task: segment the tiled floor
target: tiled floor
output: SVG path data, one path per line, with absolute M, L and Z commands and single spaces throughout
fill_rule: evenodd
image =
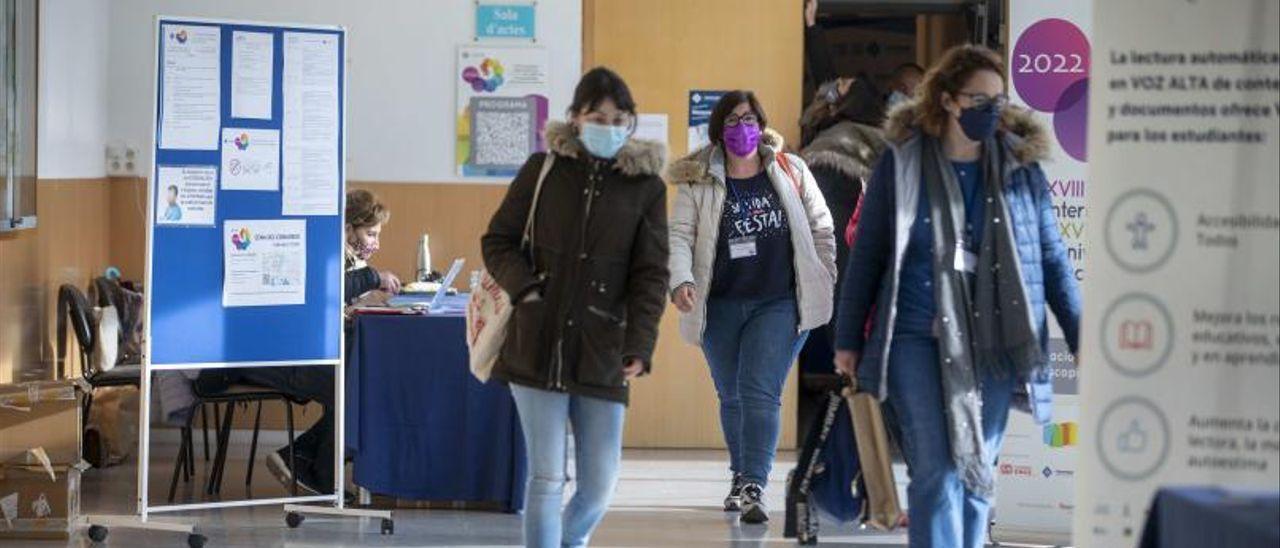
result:
M 618 491 L 612 507 L 593 539 L 592 546 L 681 546 L 791 546 L 795 542 L 782 537 L 784 477 L 793 464 L 794 455 L 781 454 L 768 495 L 772 520 L 767 526 L 744 526 L 718 508 L 727 485 L 724 453 L 703 451 L 627 451 Z M 212 547 L 324 546 L 520 546 L 520 516 L 470 511 L 396 510 L 394 536 L 380 536 L 377 520 L 309 517 L 299 529 L 287 529 L 280 506 L 263 506 L 159 515 L 156 520 L 193 519 Z M 130 514 L 134 509 L 136 467 L 132 463 L 85 473 L 82 496 L 85 514 Z M 856 531 L 852 526 L 822 525 L 823 546 L 904 546 L 904 535 Z M 184 546 L 182 535 L 113 528 L 105 544 L 112 546 Z M 152 500 L 159 504 L 167 493 L 176 446 L 158 446 L 151 481 Z M 242 497 L 248 490 L 244 486 L 244 467 L 248 448 L 235 445 L 225 475 L 224 499 Z M 255 472 L 252 494 L 260 498 L 280 496 L 284 492 L 261 464 Z M 176 503 L 196 502 L 198 487 L 180 487 Z M 197 475 L 203 478 L 204 462 L 197 444 Z M 71 541 L 69 546 L 87 546 L 82 534 Z M 55 546 L 61 543 L 24 543 L 24 546 Z

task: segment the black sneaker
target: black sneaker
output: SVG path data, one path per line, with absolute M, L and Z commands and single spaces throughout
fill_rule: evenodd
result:
M 763 487 L 757 483 L 752 482 L 743 485 L 741 493 L 741 522 L 751 524 L 760 524 L 768 521 L 767 509 L 763 499 Z
M 724 500 L 724 512 L 739 512 L 741 508 L 743 481 L 741 474 L 735 474 L 732 480 L 730 492 Z

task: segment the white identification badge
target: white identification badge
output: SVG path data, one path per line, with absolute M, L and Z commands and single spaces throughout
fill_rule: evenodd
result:
M 977 254 L 962 248 L 957 248 L 955 255 L 955 263 L 954 268 L 959 271 L 969 273 L 975 273 L 978 260 Z
M 757 255 L 756 237 L 743 237 L 729 240 L 729 247 L 731 260 L 754 257 Z

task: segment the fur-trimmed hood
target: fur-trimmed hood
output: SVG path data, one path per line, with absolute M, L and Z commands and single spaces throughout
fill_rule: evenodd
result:
M 718 153 L 722 154 L 720 145 L 708 144 L 680 159 L 673 162 L 666 171 L 666 181 L 673 185 L 700 183 L 712 183 L 716 179 L 709 172 L 713 155 Z M 782 151 L 784 146 L 784 140 L 783 136 L 770 128 L 766 128 L 761 136 L 759 148 L 767 165 L 777 153 Z
M 659 142 L 632 138 L 622 148 L 615 157 L 615 169 L 627 176 L 657 176 L 661 174 L 666 161 L 666 147 Z M 587 156 L 586 150 L 571 124 L 560 121 L 547 122 L 544 134 L 550 151 L 560 156 L 578 159 Z
M 833 169 L 850 179 L 863 180 L 869 179 L 877 159 L 885 147 L 884 137 L 880 128 L 851 121 L 845 120 L 822 130 L 800 154 L 811 168 L 823 167 Z
M 1048 160 L 1050 156 L 1051 146 L 1048 131 L 1044 125 L 1035 119 L 1031 111 L 1021 107 L 1010 105 L 1001 114 L 999 129 L 1004 135 L 1010 151 L 1019 163 L 1026 164 Z M 884 127 L 884 135 L 889 142 L 901 144 L 921 132 L 915 122 L 919 108 L 918 101 L 914 99 L 901 103 L 889 111 Z

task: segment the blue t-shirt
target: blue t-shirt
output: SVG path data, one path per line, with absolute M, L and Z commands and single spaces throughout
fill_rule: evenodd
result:
M 933 283 L 934 242 L 929 197 L 922 178 L 921 183 L 921 193 L 915 222 L 912 227 L 900 274 L 895 329 L 895 336 L 934 336 L 933 324 L 936 313 L 936 307 Z M 952 162 L 965 203 L 965 246 L 975 254 L 982 237 L 985 203 L 982 199 L 982 177 L 980 165 L 977 161 L 969 162 Z
M 794 290 L 794 274 L 793 251 L 788 220 L 779 197 L 766 173 L 762 172 L 748 179 L 728 178 L 724 208 L 722 214 L 709 296 L 717 298 L 757 299 L 775 297 L 791 294 Z

